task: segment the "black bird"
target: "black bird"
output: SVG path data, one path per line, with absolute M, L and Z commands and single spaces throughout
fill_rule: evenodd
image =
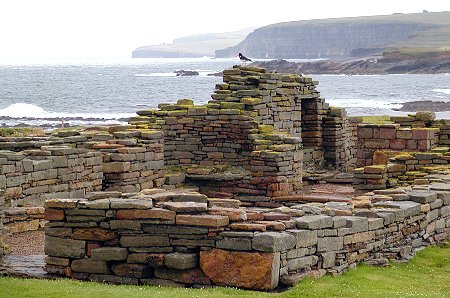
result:
M 245 64 L 247 62 L 251 62 L 252 60 L 248 58 L 243 55 L 241 54 L 243 53 L 239 53 L 238 55 L 241 61 Z

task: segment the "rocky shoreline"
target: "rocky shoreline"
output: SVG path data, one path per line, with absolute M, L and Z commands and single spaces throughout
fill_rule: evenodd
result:
M 267 61 L 257 61 L 251 64 L 252 66 L 263 67 L 271 71 L 284 72 L 302 74 L 339 74 L 356 75 L 379 74 L 427 74 L 450 73 L 450 52 L 435 53 L 426 55 L 415 54 L 415 55 L 396 52 L 385 53 L 381 56 L 368 57 L 342 61 L 334 60 L 324 60 L 308 62 L 290 62 L 282 59 Z
M 392 109 L 396 111 L 411 112 L 423 111 L 440 112 L 450 111 L 450 102 L 436 101 L 428 100 L 424 100 L 422 101 L 418 101 L 408 102 L 402 103 L 402 108 Z

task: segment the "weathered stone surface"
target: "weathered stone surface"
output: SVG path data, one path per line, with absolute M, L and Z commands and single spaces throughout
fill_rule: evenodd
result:
M 68 209 L 71 209 L 76 207 L 78 203 L 79 200 L 77 199 L 50 199 L 52 200 L 47 200 L 45 203 L 45 208 Z
M 241 204 L 241 202 L 240 200 L 230 199 L 224 199 L 212 198 L 208 198 L 208 206 L 211 207 L 233 208 L 239 208 Z
M 44 218 L 49 221 L 59 221 L 64 219 L 64 210 L 59 209 L 47 208 L 46 209 L 44 214 Z
M 72 236 L 72 229 L 70 228 L 56 228 L 58 227 L 52 228 L 48 227 L 46 228 L 45 229 L 45 235 L 57 237 L 63 238 Z
M 216 241 L 216 247 L 218 248 L 230 250 L 247 251 L 252 250 L 252 242 L 250 238 L 240 237 L 233 238 L 225 237 L 226 238 Z
M 163 208 L 174 211 L 178 213 L 196 213 L 203 212 L 207 210 L 207 203 L 187 202 L 164 202 L 162 205 Z
M 70 259 L 64 258 L 54 257 L 50 256 L 46 256 L 45 259 L 45 263 L 48 264 L 59 266 L 62 266 L 66 267 L 70 265 Z
M 142 263 L 147 264 L 151 267 L 155 268 L 156 267 L 162 267 L 164 266 L 164 262 L 165 254 L 159 253 L 130 253 L 129 255 L 128 253 L 127 263 Z
M 409 199 L 410 200 L 419 203 L 430 203 L 436 200 L 437 198 L 437 193 L 433 191 L 410 191 L 409 193 L 408 191 Z
M 75 229 L 72 235 L 73 240 L 74 239 L 86 240 L 101 241 L 105 241 L 112 240 L 117 238 L 117 234 L 114 232 L 103 228 L 97 227 L 93 227 L 91 228 L 81 228 Z
M 121 263 L 119 264 L 114 264 L 111 266 L 111 270 L 113 271 L 115 275 L 123 277 L 139 278 L 143 278 L 152 277 L 153 275 L 153 270 L 150 266 L 143 264 L 135 264 Z
M 208 229 L 206 228 L 175 225 L 159 225 L 144 224 L 143 226 L 143 230 L 145 233 L 156 234 L 187 234 L 192 235 L 190 234 L 197 235 L 208 234 Z
M 141 235 L 140 235 L 136 235 L 132 236 L 122 236 L 120 240 L 121 245 L 125 247 L 143 247 L 150 246 L 148 247 L 157 246 L 169 246 L 170 244 L 169 238 L 166 236 Z
M 119 247 L 104 247 L 100 248 L 92 249 L 91 253 L 91 257 L 93 260 L 112 261 L 119 261 L 127 259 L 128 253 L 127 249 Z
M 322 262 L 322 268 L 330 268 L 335 266 L 336 254 L 335 252 L 326 252 L 321 254 Z
M 118 229 L 129 230 L 140 230 L 141 228 L 141 224 L 139 221 L 135 220 L 112 220 L 108 223 L 110 223 L 110 228 L 114 230 Z
M 127 210 L 118 210 L 116 214 L 116 218 L 119 219 L 159 219 L 166 220 L 175 221 L 175 219 L 176 213 L 173 211 L 160 208 L 152 208 L 154 209 L 146 210 L 135 209 Z
M 199 226 L 214 227 L 219 227 L 228 225 L 230 219 L 226 216 L 214 215 L 177 215 L 176 218 L 176 224 L 185 225 Z
M 252 245 L 253 249 L 260 251 L 275 252 L 285 251 L 293 248 L 296 244 L 296 238 L 292 235 L 288 233 L 270 232 L 264 232 L 260 233 L 256 233 L 253 238 Z
M 109 274 L 111 273 L 107 264 L 108 263 L 104 261 L 94 260 L 85 258 L 83 259 L 77 259 L 72 261 L 71 267 L 74 272 L 84 272 L 88 273 L 105 274 Z
M 110 199 L 110 208 L 115 209 L 149 209 L 153 207 L 153 204 L 151 199 L 116 199 L 112 198 L 114 199 Z
M 52 256 L 58 257 L 77 258 L 81 258 L 85 256 L 85 251 L 86 243 L 85 241 L 68 239 L 46 236 L 45 239 L 45 254 Z
M 155 268 L 154 275 L 161 279 L 170 280 L 186 284 L 194 284 L 207 285 L 211 284 L 210 279 L 204 274 L 202 270 L 198 269 L 192 269 L 182 270 L 167 268 Z
M 343 248 L 343 237 L 323 237 L 325 238 L 320 238 L 318 239 L 317 250 L 319 252 L 331 251 L 335 251 L 339 250 Z
M 167 254 L 165 256 L 164 265 L 169 268 L 179 269 L 183 270 L 184 269 L 191 269 L 197 267 L 198 263 L 198 255 L 194 253 L 182 253 L 177 252 L 173 253 Z
M 329 216 L 323 215 L 309 215 L 298 218 L 293 219 L 295 220 L 299 229 L 312 229 L 310 230 L 329 228 L 333 226 L 333 218 Z
M 279 279 L 280 257 L 279 253 L 262 253 L 240 252 L 231 252 L 219 249 L 212 249 L 212 250 L 200 252 L 200 266 L 203 271 L 215 284 L 240 287 L 253 289 L 266 290 L 274 289 L 278 284 Z
M 243 221 L 247 220 L 247 213 L 242 209 L 233 208 L 217 207 L 213 207 L 209 209 L 208 210 L 208 214 L 215 215 L 221 215 L 226 216 L 228 217 L 230 221 Z
M 300 269 L 309 268 L 314 265 L 318 263 L 318 257 L 316 256 L 305 256 L 305 257 L 290 259 L 287 261 L 287 265 L 288 269 L 292 271 Z
M 192 192 L 194 193 L 181 193 L 174 196 L 173 196 L 172 200 L 175 202 L 192 202 L 203 203 L 207 203 L 208 199 L 205 195 Z
M 228 226 L 229 228 L 233 230 L 252 231 L 266 231 L 267 228 L 266 225 L 262 224 L 252 223 L 244 222 L 242 223 L 233 223 Z
M 295 237 L 296 241 L 296 247 L 308 247 L 316 245 L 318 240 L 317 234 L 317 230 L 299 230 L 293 229 L 295 230 L 286 230 L 287 233 L 291 234 Z

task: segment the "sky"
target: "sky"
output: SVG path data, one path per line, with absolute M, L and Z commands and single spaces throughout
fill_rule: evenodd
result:
M 251 27 L 259 27 L 279 22 L 326 18 L 361 16 L 429 11 L 450 11 L 450 0 L 379 0 L 375 1 L 353 0 L 317 0 L 313 1 L 291 0 L 240 0 L 210 1 L 204 0 L 166 0 L 162 1 L 140 0 L 0 0 L 0 61 L 40 59 L 124 58 L 131 57 L 132 50 L 140 46 L 172 42 L 174 38 L 197 34 L 235 31 Z

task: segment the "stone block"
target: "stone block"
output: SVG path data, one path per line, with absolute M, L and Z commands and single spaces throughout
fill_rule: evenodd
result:
M 125 235 L 120 238 L 120 242 L 123 247 L 139 247 L 166 246 L 170 246 L 170 241 L 168 237 L 166 236 L 143 235 L 142 235 Z
M 149 266 L 145 264 L 136 264 L 120 263 L 118 264 L 114 264 L 111 266 L 111 270 L 113 271 L 115 275 L 122 277 L 141 278 L 145 278 L 152 277 L 153 275 L 153 269 Z
M 368 230 L 368 222 L 367 218 L 363 217 L 349 216 L 347 216 L 343 218 L 347 219 L 346 220 L 346 227 L 351 229 L 351 232 L 354 233 L 366 231 Z
M 297 228 L 302 229 L 307 229 L 314 230 L 327 228 L 331 228 L 333 225 L 333 218 L 329 216 L 323 215 L 309 215 L 298 218 L 293 219 L 296 221 Z
M 165 254 L 164 265 L 169 268 L 184 270 L 185 269 L 190 269 L 194 268 L 198 266 L 198 255 L 195 253 L 185 253 L 174 252 L 174 253 Z
M 106 229 L 98 227 L 92 227 L 90 228 L 81 228 L 75 229 L 72 235 L 73 240 L 74 239 L 84 240 L 101 241 L 107 241 L 112 240 L 117 238 L 117 236 L 116 232 Z
M 92 250 L 91 253 L 91 257 L 93 260 L 112 261 L 119 261 L 127 259 L 128 253 L 127 249 L 119 247 L 100 247 L 102 248 L 97 248 Z
M 206 276 L 216 284 L 226 286 L 230 286 L 261 290 L 268 290 L 273 289 L 278 286 L 279 279 L 280 257 L 280 253 L 266 253 L 244 252 L 231 252 L 219 249 L 212 249 L 212 250 L 200 252 L 200 266 Z
M 160 279 L 169 280 L 185 284 L 192 284 L 207 285 L 211 284 L 211 280 L 199 269 L 193 269 L 181 270 L 162 267 L 163 268 L 155 268 L 154 275 Z
M 225 226 L 229 224 L 229 219 L 227 216 L 213 215 L 177 215 L 176 218 L 176 224 L 183 225 L 199 226 L 214 227 L 220 227 Z
M 174 211 L 178 213 L 196 213 L 205 212 L 207 209 L 207 203 L 187 202 L 165 202 L 161 204 L 163 208 Z
M 315 265 L 318 261 L 318 257 L 313 255 L 314 256 L 307 256 L 299 258 L 291 259 L 290 258 L 287 262 L 287 266 L 289 271 L 293 271 L 301 269 L 309 268 Z
M 327 252 L 321 254 L 322 262 L 322 268 L 331 268 L 335 266 L 336 257 L 336 253 L 334 252 Z
M 216 241 L 216 247 L 222 249 L 230 250 L 243 251 L 247 251 L 252 250 L 252 242 L 250 238 L 240 237 L 233 238 L 227 237 L 224 238 Z
M 176 213 L 173 211 L 160 208 L 155 208 L 147 210 L 136 209 L 132 209 L 118 210 L 116 214 L 116 219 L 159 219 L 164 220 L 175 221 L 175 219 Z
M 45 210 L 44 217 L 46 220 L 51 221 L 59 221 L 64 220 L 65 216 L 64 214 L 64 210 L 59 209 L 47 208 Z
M 273 252 L 285 251 L 293 248 L 296 244 L 296 238 L 292 235 L 288 233 L 282 232 L 263 232 L 261 233 L 256 233 L 253 238 L 252 242 L 252 246 L 254 250 L 262 251 Z
M 339 250 L 343 248 L 343 237 L 323 237 L 325 238 L 318 238 L 317 251 L 320 252 L 335 251 Z
M 111 199 L 110 200 L 110 208 L 115 209 L 149 209 L 153 207 L 152 200 L 150 199 L 119 199 L 113 198 Z
M 50 256 L 66 258 L 81 258 L 85 256 L 86 241 L 67 239 L 55 237 L 45 236 L 45 254 Z
M 110 229 L 114 230 L 118 229 L 127 230 L 140 230 L 141 228 L 141 224 L 139 221 L 135 220 L 110 220 L 109 225 L 110 223 Z
M 74 272 L 94 273 L 97 274 L 109 274 L 111 273 L 108 266 L 107 262 L 103 261 L 95 260 L 84 258 L 82 259 L 77 259 L 72 261 L 71 268 Z
M 286 230 L 286 232 L 294 236 L 296 240 L 296 245 L 294 246 L 298 248 L 301 247 L 308 247 L 316 245 L 318 240 L 317 231 L 318 230 L 297 230 L 293 229 L 295 230 Z

